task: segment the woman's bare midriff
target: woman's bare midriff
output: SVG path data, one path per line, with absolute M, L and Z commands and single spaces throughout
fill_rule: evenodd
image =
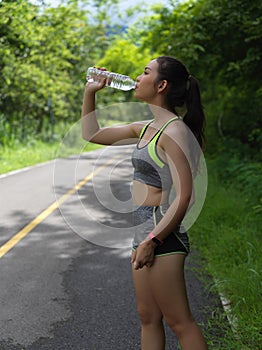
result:
M 168 203 L 169 195 L 169 191 L 163 191 L 163 189 L 148 185 L 136 180 L 133 180 L 133 201 L 134 205 L 145 206 L 156 206 Z

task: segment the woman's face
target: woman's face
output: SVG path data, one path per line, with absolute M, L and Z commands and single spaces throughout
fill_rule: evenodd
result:
M 155 83 L 158 76 L 158 63 L 155 59 L 146 66 L 143 73 L 137 77 L 136 82 L 137 82 L 135 90 L 135 97 L 144 101 L 150 103 L 152 100 L 157 94 L 157 87 Z

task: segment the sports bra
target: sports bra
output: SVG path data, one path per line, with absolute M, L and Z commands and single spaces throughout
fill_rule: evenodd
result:
M 176 116 L 165 123 L 160 129 L 146 145 L 142 147 L 139 147 L 139 143 L 146 131 L 148 127 L 153 121 L 151 121 L 144 126 L 140 134 L 138 142 L 133 152 L 132 157 L 132 162 L 134 169 L 134 174 L 133 179 L 146 184 L 149 185 L 166 190 L 170 189 L 172 185 L 172 178 L 168 164 L 162 161 L 159 157 L 157 153 L 157 143 L 162 133 L 167 126 L 172 122 L 176 120 L 181 120 L 181 117 Z

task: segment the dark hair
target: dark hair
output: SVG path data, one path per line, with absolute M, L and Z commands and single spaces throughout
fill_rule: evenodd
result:
M 185 66 L 182 62 L 175 58 L 167 56 L 161 56 L 156 59 L 159 65 L 158 70 L 158 81 L 167 80 L 168 84 L 168 88 L 166 96 L 166 102 L 169 109 L 177 114 L 176 107 L 181 107 L 186 105 L 187 111 L 183 119 L 185 123 L 190 129 L 196 138 L 202 150 L 204 146 L 204 139 L 205 117 L 201 101 L 199 84 L 196 78 L 190 75 Z

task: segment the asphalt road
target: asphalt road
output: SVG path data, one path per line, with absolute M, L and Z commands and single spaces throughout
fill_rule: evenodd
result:
M 60 159 L 9 175 L 0 177 L 0 250 L 3 254 L 0 263 L 0 350 L 7 350 L 108 350 L 133 350 L 140 349 L 140 325 L 137 313 L 131 276 L 130 255 L 130 248 L 132 237 L 131 213 L 130 209 L 132 172 L 130 158 L 132 147 L 108 147 L 103 149 L 67 159 Z M 205 287 L 210 281 L 202 282 L 199 258 L 194 251 L 187 260 L 186 275 L 190 304 L 196 320 L 205 328 L 218 302 Z M 167 350 L 176 349 L 177 340 L 167 328 Z

